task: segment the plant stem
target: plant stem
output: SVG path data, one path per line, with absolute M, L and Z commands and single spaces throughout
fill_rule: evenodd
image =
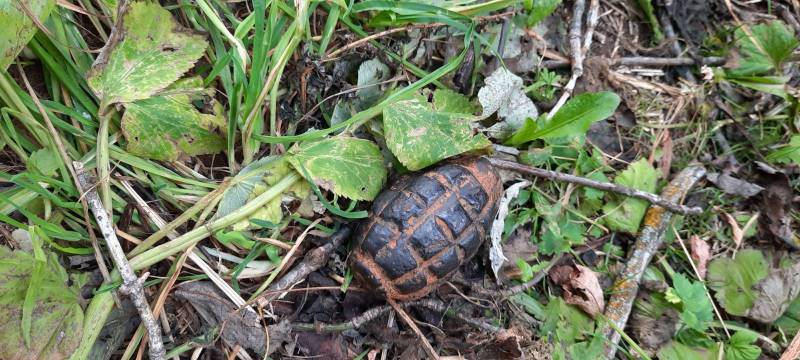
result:
M 129 260 L 131 268 L 135 271 L 150 266 L 195 244 L 208 236 L 215 231 L 240 221 L 280 195 L 301 178 L 296 172 L 291 172 L 269 189 L 237 210 L 208 224 L 193 230 L 175 239 L 151 249 Z M 86 359 L 102 328 L 114 304 L 111 292 L 105 292 L 94 295 L 85 314 L 83 334 L 80 346 L 71 357 L 72 360 L 81 360 Z M 112 275 L 112 282 L 120 279 L 119 273 L 115 271 Z

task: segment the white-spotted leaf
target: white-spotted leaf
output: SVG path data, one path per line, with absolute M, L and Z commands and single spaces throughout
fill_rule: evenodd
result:
M 334 137 L 314 142 L 305 142 L 290 150 L 288 160 L 291 165 L 309 181 L 313 181 L 319 187 L 353 200 L 372 200 L 380 191 L 387 177 L 387 171 L 383 163 L 383 157 L 377 145 L 370 141 L 356 138 L 340 137 Z
M 32 0 L 26 1 L 8 0 L 0 1 L 0 23 L 2 23 L 2 31 L 0 31 L 0 72 L 5 71 L 38 30 L 37 26 L 25 12 L 37 17 L 40 22 L 44 22 L 54 7 L 55 1 L 51 0 Z
M 383 118 L 386 142 L 388 147 L 401 163 L 410 170 L 418 170 L 436 163 L 441 160 L 469 151 L 488 147 L 492 144 L 482 135 L 474 135 L 470 123 L 472 119 L 471 115 L 464 114 L 437 112 L 433 111 L 429 103 L 423 102 L 419 97 L 395 102 L 384 109 Z
M 180 26 L 173 18 L 171 14 L 156 2 L 135 1 L 131 3 L 122 18 L 122 31 L 110 40 L 88 74 L 88 84 L 105 105 L 117 103 L 127 103 L 151 97 L 174 82 L 194 65 L 206 49 L 207 43 L 201 35 L 194 34 Z
M 195 155 L 217 153 L 226 146 L 225 139 L 220 134 L 224 132 L 225 120 L 221 115 L 203 114 L 191 104 L 192 96 L 198 93 L 197 88 L 202 81 L 198 78 L 189 78 L 176 83 L 162 95 L 126 104 L 126 110 L 122 119 L 122 130 L 128 142 L 127 150 L 135 155 L 157 160 L 172 161 L 177 159 L 183 154 L 191 156 Z

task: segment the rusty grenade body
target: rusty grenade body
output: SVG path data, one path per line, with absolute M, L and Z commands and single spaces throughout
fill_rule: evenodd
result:
M 376 198 L 371 209 L 370 217 L 360 224 L 355 234 L 358 243 L 350 259 L 357 279 L 382 291 L 387 298 L 400 301 L 414 300 L 425 296 L 435 289 L 439 282 L 475 255 L 486 236 L 495 213 L 498 200 L 502 194 L 502 185 L 499 177 L 487 160 L 480 158 L 459 158 L 427 170 L 400 178 Z

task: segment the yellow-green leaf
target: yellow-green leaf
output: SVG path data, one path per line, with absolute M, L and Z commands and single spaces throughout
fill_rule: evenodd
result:
M 36 358 L 41 359 L 67 359 L 80 343 L 84 316 L 83 311 L 79 303 L 79 285 L 68 286 L 69 277 L 54 254 L 41 253 L 45 258 L 38 258 L 33 254 L 20 251 L 12 251 L 0 245 L 0 316 L 3 320 L 0 324 L 0 359 L 17 360 Z M 30 336 L 30 341 L 26 341 L 25 336 Z
M 0 32 L 0 72 L 5 71 L 38 30 L 36 25 L 26 12 L 38 18 L 38 21 L 43 22 L 45 21 L 54 7 L 55 1 L 51 0 L 29 0 L 25 1 L 17 0 L 0 0 L 0 23 L 2 23 L 2 29 Z
M 305 142 L 290 150 L 288 160 L 293 167 L 309 181 L 312 181 L 321 188 L 329 190 L 338 195 L 355 200 L 373 200 L 380 191 L 387 177 L 387 172 L 383 162 L 383 157 L 377 145 L 370 141 L 362 139 L 345 137 L 334 137 L 314 142 Z
M 197 94 L 197 90 L 192 86 L 199 86 L 202 80 L 198 78 L 190 78 L 176 83 L 167 94 L 133 102 L 126 105 L 126 110 L 122 119 L 122 129 L 127 142 L 127 150 L 132 154 L 156 160 L 172 161 L 177 159 L 183 154 L 191 156 L 195 155 L 217 153 L 226 147 L 224 136 L 225 120 L 221 115 L 203 114 L 196 109 L 191 102 L 191 93 Z
M 604 218 L 606 223 L 612 230 L 619 231 L 623 231 L 634 234 L 638 231 L 642 219 L 649 205 L 647 201 L 634 198 L 625 198 L 608 202 L 603 206 Z M 614 179 L 614 183 L 640 190 L 650 192 L 655 192 L 658 174 L 654 168 L 644 158 L 631 164 Z
M 434 164 L 439 161 L 468 151 L 485 148 L 492 145 L 484 135 L 474 135 L 470 124 L 471 116 L 466 114 L 438 112 L 433 111 L 428 103 L 421 101 L 419 97 L 395 102 L 386 107 L 383 112 L 383 120 L 387 145 L 400 162 L 410 170 L 418 170 Z
M 164 9 L 156 2 L 135 1 L 131 2 L 127 11 L 122 18 L 122 28 L 110 39 L 88 74 L 88 84 L 105 106 L 117 103 L 127 103 L 151 97 L 174 82 L 194 65 L 206 49 L 207 43 L 202 36 L 194 34 L 180 26 L 168 11 Z

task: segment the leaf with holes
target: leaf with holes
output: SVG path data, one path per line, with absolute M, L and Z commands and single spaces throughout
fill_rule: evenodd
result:
M 377 145 L 370 141 L 362 139 L 346 137 L 335 137 L 313 142 L 306 142 L 289 150 L 288 162 L 309 181 L 312 181 L 321 188 L 329 190 L 338 195 L 355 200 L 372 200 L 380 191 L 387 177 L 387 172 L 383 162 L 383 157 Z
M 226 144 L 224 137 L 220 135 L 225 130 L 225 120 L 221 115 L 203 114 L 194 107 L 191 101 L 203 95 L 196 90 L 203 81 L 198 78 L 189 78 L 176 83 L 161 95 L 127 104 L 122 120 L 122 129 L 127 142 L 127 150 L 132 154 L 156 160 L 171 161 L 177 160 L 181 155 L 195 155 L 216 153 L 225 148 Z
M 388 147 L 401 163 L 410 170 L 418 170 L 436 163 L 441 160 L 469 151 L 488 147 L 492 144 L 483 135 L 474 135 L 470 126 L 471 116 L 464 114 L 437 112 L 432 110 L 430 104 L 422 101 L 418 98 L 414 98 L 395 102 L 386 107 L 383 112 L 383 118 L 386 142 Z
M 51 0 L 7 1 L 0 1 L 0 23 L 2 23 L 2 31 L 0 31 L 0 72 L 4 72 L 36 33 L 38 29 L 37 25 L 31 19 L 28 14 L 36 17 L 37 21 L 44 22 L 47 18 L 54 7 L 55 1 Z
M 98 97 L 102 99 L 102 104 L 107 106 L 116 103 L 127 103 L 151 97 L 171 84 L 192 67 L 205 51 L 207 44 L 203 37 L 179 26 L 170 13 L 155 2 L 142 2 L 131 2 L 129 8 L 122 18 L 122 27 L 106 45 L 88 75 L 88 84 Z

